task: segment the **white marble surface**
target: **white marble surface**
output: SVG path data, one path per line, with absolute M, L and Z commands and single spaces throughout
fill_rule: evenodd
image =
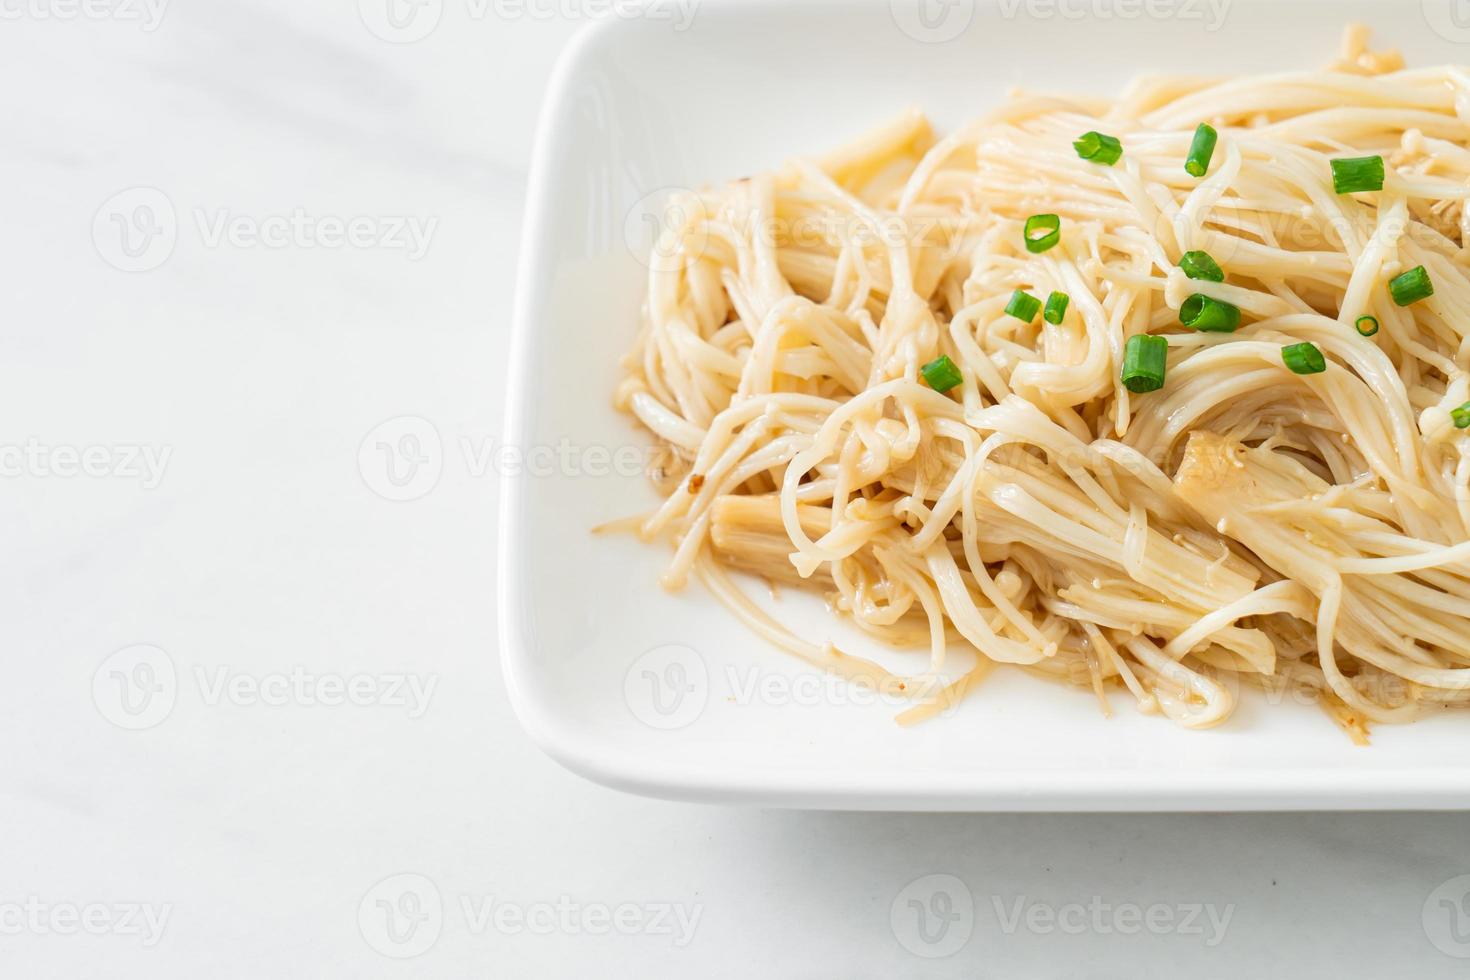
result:
M 0 6 L 5 305 L 0 362 L 4 646 L 0 714 L 0 975 L 7 977 L 1026 977 L 1466 976 L 1470 921 L 1458 875 L 1470 873 L 1470 817 L 1461 814 L 991 817 L 764 812 L 695 807 L 627 797 L 579 780 L 539 754 L 511 718 L 495 657 L 495 481 L 447 465 L 434 492 L 402 504 L 371 493 L 358 471 L 358 445 L 385 418 L 429 418 L 447 441 L 497 436 L 513 263 L 534 117 L 551 63 L 586 7 L 442 2 L 436 30 L 413 44 L 389 44 L 369 31 L 354 2 L 20 0 Z M 418 898 L 418 931 L 387 934 L 381 901 L 408 913 Z M 128 255 L 116 219 L 137 221 Z M 911 900 L 931 911 L 925 942 Z M 427 239 L 419 256 L 397 223 Z M 139 681 L 158 689 L 144 710 Z M 145 240 L 136 226 L 175 231 Z

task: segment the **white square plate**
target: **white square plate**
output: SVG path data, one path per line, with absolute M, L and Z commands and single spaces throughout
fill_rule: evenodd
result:
M 500 583 L 503 663 L 515 709 L 537 742 L 567 767 L 601 782 L 637 792 L 688 799 L 831 808 L 1014 810 L 1174 810 L 1464 807 L 1470 802 L 1470 731 L 1462 714 L 1376 730 L 1371 748 L 1357 748 L 1314 706 L 1247 696 L 1229 723 L 1212 731 L 1186 732 L 1115 697 L 1113 717 L 1104 719 L 1091 695 L 1000 669 L 951 716 L 900 729 L 891 704 L 810 679 L 806 666 L 757 639 L 696 585 L 672 595 L 657 584 L 669 552 L 622 536 L 592 536 L 594 525 L 650 509 L 657 499 L 632 461 L 648 439 L 610 406 L 622 356 L 632 343 L 644 284 L 645 216 L 664 188 L 718 183 L 837 145 L 910 105 L 919 105 L 943 131 L 995 104 L 1012 84 L 1057 91 L 1114 92 L 1142 71 L 1229 73 L 1317 68 L 1334 57 L 1342 24 L 1354 18 L 1375 27 L 1375 44 L 1401 47 L 1413 65 L 1470 60 L 1470 19 L 1461 27 L 1452 1 L 1297 3 L 1280 0 L 929 0 L 923 19 L 904 3 L 698 3 L 691 24 L 668 0 L 641 19 L 607 19 L 582 33 L 562 58 L 546 105 L 531 179 L 509 386 L 508 458 L 502 505 Z M 772 608 L 806 635 L 819 639 L 834 628 L 819 604 L 788 592 Z

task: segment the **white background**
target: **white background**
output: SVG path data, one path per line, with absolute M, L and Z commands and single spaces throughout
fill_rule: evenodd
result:
M 1029 977 L 1466 976 L 1470 915 L 1452 915 L 1470 869 L 1470 817 L 1463 815 L 946 816 L 768 812 L 701 807 L 630 798 L 580 780 L 542 756 L 521 733 L 504 697 L 495 640 L 496 479 L 447 465 L 432 493 L 397 504 L 373 492 L 359 472 L 359 445 L 379 423 L 405 415 L 429 419 L 446 440 L 497 440 L 519 216 L 536 111 L 554 57 L 581 20 L 577 5 L 488 8 L 445 0 L 437 30 L 414 44 L 388 44 L 369 31 L 354 0 L 171 3 L 80 8 L 62 0 L 8 0 L 0 6 L 0 119 L 5 317 L 0 333 L 0 448 L 0 466 L 5 641 L 0 704 L 0 969 L 3 977 Z M 395 675 L 434 685 L 425 704 L 322 704 L 293 690 L 277 705 L 247 687 L 295 671 L 367 685 L 366 700 L 392 701 Z M 373 243 L 331 247 L 297 230 L 275 245 L 210 236 L 220 220 L 248 231 L 300 209 L 309 225 L 366 215 Z M 176 243 L 142 250 L 131 273 L 113 219 L 161 196 L 174 217 Z M 117 698 L 144 659 L 168 716 L 128 715 Z M 396 908 L 406 892 L 420 899 L 420 931 L 401 943 L 383 933 L 380 898 Z M 432 228 L 422 257 L 382 239 L 397 215 Z M 948 896 L 951 932 L 917 936 L 915 906 L 942 913 Z M 66 451 L 93 448 L 94 474 L 67 475 Z M 169 453 L 157 485 L 129 453 Z M 1160 933 L 1130 929 L 1129 906 L 1152 910 Z M 130 904 L 166 917 L 159 935 L 129 917 Z M 589 929 L 600 909 L 622 917 L 624 931 Z

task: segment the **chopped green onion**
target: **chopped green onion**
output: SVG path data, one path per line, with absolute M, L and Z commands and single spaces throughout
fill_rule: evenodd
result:
M 1394 302 L 1402 308 L 1434 294 L 1434 288 L 1426 269 L 1421 265 L 1401 274 L 1390 281 L 1389 288 Z
M 1026 220 L 1024 228 L 1024 240 L 1026 249 L 1033 254 L 1043 253 L 1057 244 L 1060 239 L 1060 217 L 1055 214 L 1040 214 L 1031 216 Z
M 1379 330 L 1379 323 L 1377 319 L 1370 315 L 1364 315 L 1357 318 L 1355 322 L 1355 327 L 1358 333 L 1365 337 L 1370 337 L 1375 335 Z
M 1451 410 L 1451 417 L 1456 428 L 1463 429 L 1470 428 L 1470 402 L 1468 402 L 1457 408 Z
M 1012 295 L 1005 309 L 1005 313 L 1028 323 L 1032 321 L 1041 308 L 1041 301 L 1022 290 L 1017 289 Z
M 1240 326 L 1240 310 L 1233 305 L 1199 294 L 1192 294 L 1181 307 L 1179 315 L 1181 321 L 1185 326 L 1198 331 L 1211 332 L 1234 332 Z
M 1283 347 L 1281 352 L 1284 363 L 1293 372 L 1299 375 L 1322 373 L 1326 370 L 1326 361 L 1321 351 L 1313 343 L 1305 342 Z
M 1201 123 L 1198 127 L 1194 135 L 1185 164 L 1186 171 L 1192 176 L 1203 177 L 1207 171 L 1216 145 L 1218 133 L 1209 125 Z
M 1384 162 L 1381 156 L 1335 159 L 1330 162 L 1334 191 L 1339 194 L 1382 190 L 1384 183 Z
M 1043 312 L 1043 318 L 1049 323 L 1056 325 L 1062 322 L 1069 304 L 1070 299 L 1068 293 L 1053 291 L 1047 299 Z
M 943 394 L 963 382 L 963 378 L 961 372 L 951 359 L 946 355 L 942 355 L 936 359 L 922 366 L 920 370 L 925 380 L 932 389 Z
M 1117 138 L 1094 131 L 1088 131 L 1072 144 L 1082 159 L 1109 166 L 1115 164 L 1122 154 L 1121 143 Z
M 1142 334 L 1129 337 L 1125 347 L 1121 381 L 1133 393 L 1146 393 L 1162 388 L 1165 379 L 1168 342 L 1164 336 Z
M 1198 250 L 1185 252 L 1179 263 L 1179 267 L 1189 279 L 1217 282 L 1224 282 L 1225 276 L 1220 267 L 1208 253 Z

